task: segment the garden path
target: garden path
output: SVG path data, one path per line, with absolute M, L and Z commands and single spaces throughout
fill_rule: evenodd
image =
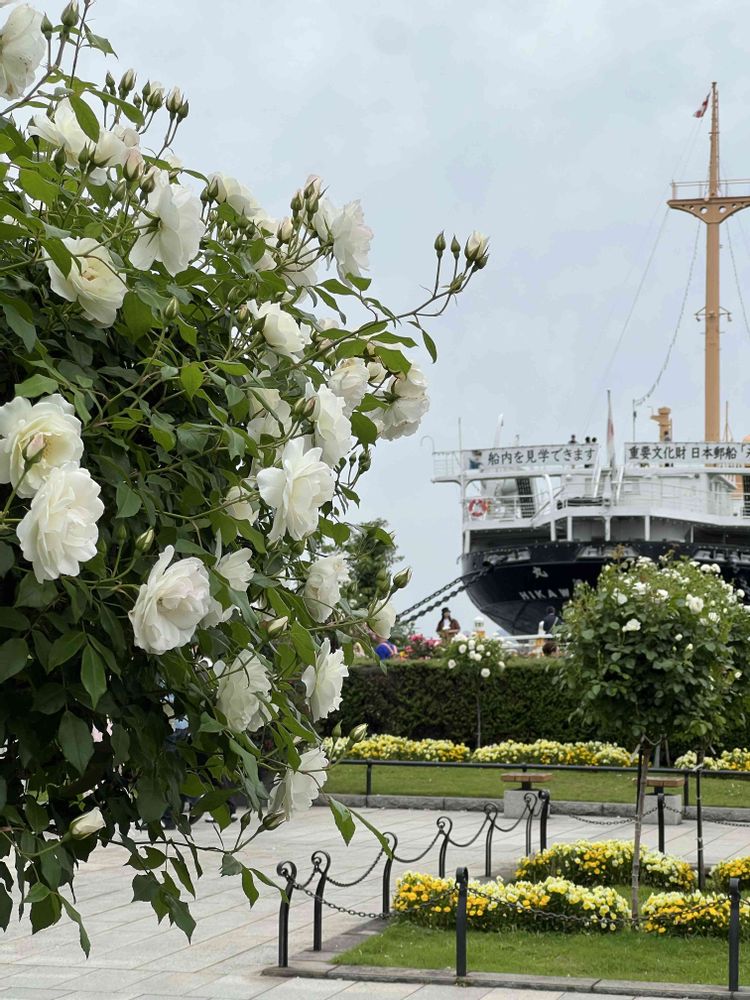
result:
M 148 904 L 131 902 L 132 870 L 123 866 L 126 856 L 121 848 L 98 849 L 77 880 L 78 901 L 93 947 L 88 961 L 78 947 L 76 927 L 66 920 L 32 938 L 28 921 L 14 922 L 0 939 L 0 1000 L 155 1000 L 159 998 L 189 997 L 193 1000 L 250 1000 L 263 995 L 264 1000 L 323 1000 L 335 996 L 347 1000 L 362 997 L 371 1000 L 451 1000 L 468 994 L 453 987 L 260 977 L 261 970 L 276 963 L 278 896 L 265 887 L 256 905 L 250 910 L 236 879 L 219 877 L 219 855 L 207 856 L 192 912 L 198 922 L 191 945 L 178 929 L 158 925 Z M 301 878 L 309 868 L 309 853 L 317 847 L 329 850 L 333 858 L 332 873 L 340 880 L 352 879 L 365 870 L 378 848 L 370 832 L 359 827 L 349 848 L 342 843 L 327 809 L 316 808 L 271 834 L 262 835 L 243 861 L 272 874 L 278 862 L 289 858 L 299 864 Z M 412 857 L 432 839 L 438 812 L 364 809 L 363 814 L 380 829 L 393 831 L 399 836 L 399 852 Z M 550 817 L 548 842 L 631 836 L 632 824 L 626 821 L 619 827 L 591 825 L 570 816 Z M 709 863 L 750 851 L 749 830 L 709 823 L 705 825 L 706 859 Z M 380 910 L 379 871 L 355 888 L 327 893 L 333 901 L 357 910 Z M 312 913 L 311 903 L 297 892 L 291 914 L 290 955 L 310 945 Z M 470 1000 L 550 1000 L 563 997 L 574 1000 L 575 993 L 471 989 Z M 508 866 L 523 853 L 523 831 L 520 826 L 513 834 L 495 836 L 494 867 Z M 447 871 L 467 864 L 470 874 L 481 875 L 483 868 L 483 837 L 469 850 L 449 849 Z M 694 823 L 667 828 L 668 851 L 694 860 Z M 324 940 L 356 927 L 362 920 L 331 911 L 324 914 Z M 481 813 L 453 813 L 455 839 L 466 840 L 479 828 Z M 215 827 L 202 821 L 194 828 L 202 844 L 219 846 Z M 412 867 L 437 872 L 437 852 L 435 848 L 423 863 Z M 646 830 L 646 843 L 655 846 L 656 828 Z M 406 866 L 394 865 L 394 879 Z

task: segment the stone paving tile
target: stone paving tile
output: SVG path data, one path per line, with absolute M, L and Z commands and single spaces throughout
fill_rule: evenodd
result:
M 491 990 L 487 987 L 467 987 L 448 985 L 424 985 L 412 995 L 413 1000 L 485 1000 Z M 372 982 L 370 997 L 377 997 L 377 992 L 381 984 Z
M 566 993 L 555 991 L 508 988 L 494 988 L 481 999 L 484 1000 L 567 1000 L 572 997 L 576 1000 L 585 996 L 586 1000 L 592 1000 L 592 994 Z M 624 997 L 617 1000 L 632 1000 L 632 998 Z M 463 1000 L 468 1000 L 466 993 Z M 473 996 L 473 991 L 468 996 Z
M 354 1000 L 354 998 L 365 998 L 369 1000 L 405 1000 L 414 996 L 421 989 L 417 984 L 360 982 L 348 987 L 339 995 L 340 1000 Z M 477 1000 L 481 995 L 480 991 L 467 994 L 464 990 L 464 1000 Z
M 327 1000 L 331 997 L 338 997 L 349 986 L 353 985 L 351 981 L 341 980 L 327 980 L 294 978 L 284 980 L 263 995 L 263 1000 Z M 462 1000 L 467 1000 L 465 993 Z M 376 996 L 373 992 L 370 997 Z
M 63 987 L 56 989 L 48 989 L 46 988 L 36 989 L 29 987 L 18 987 L 8 986 L 0 996 L 5 1000 L 58 1000 L 69 996 L 70 991 L 65 991 Z

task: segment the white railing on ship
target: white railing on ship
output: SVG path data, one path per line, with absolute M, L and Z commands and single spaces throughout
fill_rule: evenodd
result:
M 709 181 L 705 179 L 694 181 L 672 182 L 672 200 L 683 199 L 698 199 L 705 200 L 709 195 Z M 750 179 L 733 179 L 721 181 L 718 186 L 718 196 L 723 197 L 730 197 L 750 194 Z

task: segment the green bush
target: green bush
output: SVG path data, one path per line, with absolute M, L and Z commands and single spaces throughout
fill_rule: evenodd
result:
M 344 732 L 365 721 L 371 733 L 384 733 L 416 739 L 447 739 L 473 746 L 475 741 L 476 709 L 474 690 L 458 673 L 439 661 L 409 661 L 397 660 L 382 664 L 359 664 L 352 667 L 344 683 L 341 709 L 331 717 L 328 732 L 339 721 Z M 571 695 L 559 686 L 556 662 L 516 657 L 506 660 L 506 669 L 487 678 L 482 690 L 482 721 L 483 743 L 488 744 L 510 739 L 528 742 L 543 739 L 571 742 L 592 740 L 615 741 L 615 733 L 577 718 L 570 721 L 576 704 Z M 727 726 L 717 750 L 750 745 L 750 726 L 737 722 Z M 670 747 L 673 755 L 687 751 L 689 746 L 677 744 Z

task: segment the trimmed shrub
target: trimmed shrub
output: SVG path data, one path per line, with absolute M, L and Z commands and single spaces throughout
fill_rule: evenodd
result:
M 516 879 L 525 879 L 536 882 L 554 876 L 569 878 L 580 885 L 612 885 L 626 883 L 630 877 L 633 855 L 633 843 L 628 841 L 609 840 L 600 842 L 579 841 L 569 844 L 565 843 L 555 844 L 531 857 L 523 858 L 516 872 Z M 652 849 L 641 847 L 641 883 L 653 887 L 691 890 L 696 885 L 696 876 L 687 862 Z
M 714 888 L 721 892 L 728 892 L 730 879 L 735 877 L 740 879 L 740 889 L 747 889 L 750 885 L 750 856 L 743 856 L 720 862 L 714 866 L 711 872 L 711 878 Z

